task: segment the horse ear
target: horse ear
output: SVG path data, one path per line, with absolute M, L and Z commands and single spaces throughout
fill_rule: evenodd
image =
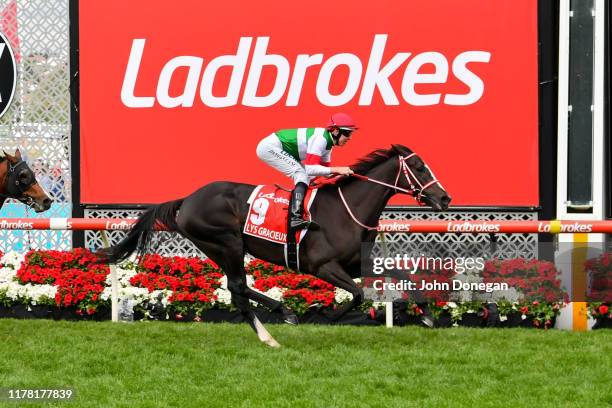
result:
M 405 152 L 402 145 L 396 144 L 392 144 L 392 149 L 398 154 L 404 154 Z
M 412 151 L 406 147 L 402 145 L 398 144 L 392 144 L 392 146 L 393 150 L 402 155 L 408 155 L 412 153 Z
M 7 152 L 3 150 L 3 152 L 6 158 L 9 162 L 13 164 L 17 162 L 17 159 L 13 156 L 7 153 Z
M 19 160 L 21 160 L 22 156 L 20 151 L 21 150 L 17 148 L 15 152 L 15 157 Z

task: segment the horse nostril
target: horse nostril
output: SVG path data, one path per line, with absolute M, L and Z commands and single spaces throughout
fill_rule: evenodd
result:
M 43 206 L 46 208 L 50 208 L 52 203 L 52 200 L 49 198 L 45 198 L 43 201 Z
M 441 198 L 441 200 L 442 204 L 446 206 L 450 203 L 451 199 L 449 196 L 446 195 Z

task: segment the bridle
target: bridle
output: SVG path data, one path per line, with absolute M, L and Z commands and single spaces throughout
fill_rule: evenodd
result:
M 419 204 L 424 204 L 423 197 L 425 190 L 437 184 L 443 189 L 442 185 L 428 166 L 424 163 L 424 167 L 428 169 L 432 177 L 432 180 L 424 184 L 417 178 L 413 171 L 407 163 L 407 160 L 415 156 L 417 153 L 412 153 L 406 156 L 398 156 L 398 171 L 393 185 L 362 175 L 354 173 L 352 176 L 358 179 L 382 185 L 395 190 L 396 192 L 408 194 L 413 196 Z M 338 191 L 342 201 L 347 211 L 353 220 L 360 226 L 369 230 L 376 230 L 377 227 L 368 226 L 358 221 L 350 209 L 344 197 L 340 187 L 338 185 Z M 408 184 L 409 190 L 398 186 L 402 173 Z
M 412 195 L 419 203 L 423 204 L 422 198 L 425 190 L 435 184 L 437 184 L 443 189 L 441 184 L 427 164 L 423 163 L 424 167 L 428 170 L 432 177 L 432 180 L 423 185 L 416 176 L 410 167 L 406 163 L 407 160 L 416 155 L 416 152 L 404 157 L 398 157 L 400 163 L 394 186 L 395 190 L 402 190 L 407 193 Z M 400 176 L 400 169 L 409 184 L 410 190 L 401 189 L 397 186 Z

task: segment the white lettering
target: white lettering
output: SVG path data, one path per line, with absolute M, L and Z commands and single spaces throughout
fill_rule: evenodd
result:
M 140 108 L 153 107 L 155 98 L 153 97 L 136 97 L 134 94 L 135 86 L 139 71 L 145 43 L 146 39 L 135 39 L 133 41 L 123 82 L 121 93 L 121 100 L 125 106 L 133 108 Z
M 323 59 L 323 54 L 308 55 L 304 54 L 297 55 L 295 67 L 288 92 L 286 106 L 297 106 L 300 97 L 306 70 L 308 67 L 321 64 Z
M 469 222 L 459 223 L 447 222 L 447 232 L 487 232 L 494 233 L 500 231 L 500 224 L 490 224 L 486 222 L 479 223 L 475 224 Z
M 362 72 L 362 66 L 361 62 L 357 56 L 349 53 L 343 53 L 332 56 L 322 66 L 316 86 L 316 94 L 319 101 L 326 106 L 339 106 L 348 103 L 355 95 L 358 89 Z M 349 76 L 344 90 L 339 95 L 332 95 L 329 90 L 333 72 L 339 65 L 346 65 L 349 69 Z
M 24 222 L 20 220 L 19 220 L 15 222 L 9 222 L 4 219 L 0 221 L 0 229 L 19 230 L 32 230 L 33 228 L 33 222 Z
M 467 63 L 472 62 L 482 62 L 489 63 L 491 54 L 489 52 L 479 51 L 468 51 L 458 55 L 453 62 L 452 68 L 453 74 L 470 88 L 470 93 L 463 95 L 447 94 L 444 99 L 444 103 L 450 105 L 469 105 L 478 101 L 482 96 L 484 92 L 484 85 L 483 80 L 467 69 Z
M 203 62 L 203 59 L 195 56 L 180 56 L 172 59 L 164 66 L 161 72 L 156 93 L 158 102 L 165 108 L 172 108 L 180 106 L 187 107 L 193 106 L 195 96 Z M 181 67 L 187 67 L 188 73 L 185 85 L 182 94 L 174 97 L 170 95 L 170 86 L 173 74 Z
M 241 37 L 236 55 L 225 55 L 214 58 L 207 66 L 204 72 L 200 92 L 200 98 L 205 105 L 216 108 L 232 106 L 237 104 L 240 90 L 246 68 L 246 64 L 252 41 L 252 37 Z M 213 96 L 213 88 L 215 77 L 219 69 L 224 66 L 231 67 L 232 72 L 227 92 L 225 96 Z
M 401 64 L 405 62 L 411 54 L 409 53 L 397 53 L 381 70 L 381 63 L 386 43 L 387 35 L 376 35 L 374 41 L 367 68 L 359 101 L 359 105 L 371 105 L 373 95 L 375 87 L 379 89 L 381 96 L 386 105 L 399 105 L 398 99 L 389 82 L 389 76 L 397 70 Z
M 278 102 L 284 94 L 288 80 L 290 71 L 289 64 L 286 58 L 282 56 L 273 54 L 267 55 L 266 53 L 269 37 L 258 37 L 255 47 L 245 89 L 242 101 L 243 105 L 254 107 L 264 107 L 271 106 Z M 275 66 L 277 71 L 276 77 L 272 91 L 267 96 L 257 96 L 257 92 L 263 67 L 267 65 Z
M 426 52 L 417 55 L 408 63 L 402 83 L 402 95 L 405 101 L 410 104 L 416 106 L 421 106 L 434 105 L 439 103 L 441 95 L 440 93 L 436 94 L 423 95 L 416 93 L 414 88 L 416 84 L 431 83 L 441 84 L 447 82 L 448 72 L 448 64 L 446 58 L 441 54 L 437 52 Z M 426 64 L 433 64 L 435 67 L 435 73 L 431 74 L 427 74 L 419 73 L 420 68 Z
M 221 108 L 239 105 L 254 107 L 266 107 L 281 103 L 286 92 L 285 106 L 297 106 L 302 96 L 307 71 L 316 76 L 315 89 L 311 90 L 323 106 L 339 106 L 350 103 L 359 92 L 358 105 L 370 106 L 377 90 L 386 106 L 398 106 L 400 101 L 390 79 L 407 61 L 399 91 L 405 103 L 415 106 L 429 106 L 443 103 L 449 105 L 463 106 L 473 104 L 480 100 L 485 90 L 485 81 L 467 67 L 472 62 L 489 63 L 492 53 L 484 51 L 466 51 L 459 54 L 452 62 L 452 75 L 468 87 L 467 93 L 461 94 L 444 93 L 442 87 L 435 93 L 417 92 L 419 84 L 444 84 L 448 81 L 450 60 L 439 52 L 428 51 L 413 55 L 409 52 L 397 52 L 384 60 L 388 34 L 375 34 L 368 59 L 364 62 L 356 54 L 344 53 L 332 55 L 323 62 L 323 53 L 297 55 L 293 69 L 288 59 L 280 54 L 267 53 L 270 37 L 257 37 L 251 54 L 252 37 L 241 37 L 235 54 L 221 55 L 212 58 L 204 67 L 204 58 L 197 56 L 177 56 L 169 60 L 163 67 L 158 78 L 155 96 L 136 96 L 135 92 L 143 58 L 146 39 L 133 39 L 121 90 L 121 102 L 129 108 L 152 108 L 156 101 L 165 108 L 193 107 L 199 82 L 199 98 L 202 105 L 213 108 Z M 187 68 L 187 77 L 179 94 L 170 96 L 170 87 L 175 71 Z M 232 70 L 226 93 L 214 88 L 219 71 L 224 67 Z M 265 88 L 259 89 L 264 69 L 273 69 Z M 347 83 L 343 84 L 338 69 L 348 69 Z M 249 67 L 242 95 L 240 95 L 247 67 Z M 422 69 L 429 64 L 433 68 L 426 71 Z

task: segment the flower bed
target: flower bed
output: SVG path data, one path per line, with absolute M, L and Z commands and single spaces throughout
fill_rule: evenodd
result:
M 568 298 L 567 293 L 561 288 L 560 274 L 554 263 L 545 261 L 535 260 L 527 260 L 523 258 L 517 258 L 509 260 L 494 260 L 486 262 L 483 272 L 483 281 L 486 283 L 506 283 L 511 287 L 515 288 L 521 295 L 521 301 L 528 304 L 534 302 L 547 302 L 552 303 L 567 302 Z
M 68 316 L 85 318 L 89 316 L 109 318 L 111 285 L 108 265 L 98 263 L 95 255 L 83 248 L 70 251 L 31 251 L 25 254 L 1 254 L 0 277 L 0 317 L 17 317 L 15 310 L 20 310 L 32 317 Z M 227 288 L 227 281 L 221 270 L 212 261 L 193 258 L 146 255 L 140 263 L 126 262 L 116 268 L 119 284 L 119 297 L 130 305 L 143 318 L 211 321 L 214 314 L 224 310 L 235 318 L 236 313 L 231 304 L 231 295 Z M 515 283 L 529 295 L 541 299 L 518 302 L 501 301 L 493 306 L 482 302 L 470 302 L 458 303 L 441 300 L 429 302 L 428 308 L 441 326 L 457 325 L 514 327 L 519 326 L 548 328 L 552 326 L 563 302 L 558 300 L 562 294 L 553 264 L 520 260 L 487 262 L 485 279 L 492 282 L 508 279 L 518 279 L 518 270 L 522 270 L 524 281 Z M 245 265 L 248 285 L 285 305 L 301 316 L 335 308 L 351 299 L 351 294 L 310 275 L 293 273 L 285 268 L 254 259 Z M 610 319 L 609 303 L 595 302 L 590 306 L 591 316 L 600 319 Z M 413 317 L 404 321 L 419 323 L 418 317 L 423 311 L 416 304 L 408 302 L 401 311 Z M 371 317 L 376 318 L 374 310 Z

